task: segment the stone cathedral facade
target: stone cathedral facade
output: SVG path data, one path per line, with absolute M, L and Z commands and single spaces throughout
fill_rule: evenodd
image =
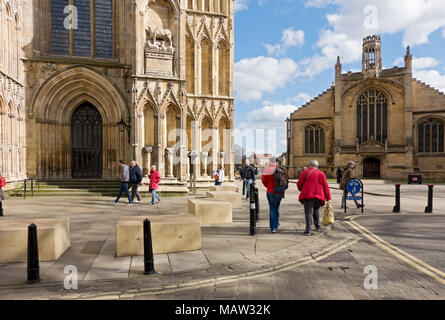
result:
M 409 46 L 404 57 L 405 64 L 402 68 L 396 66 L 390 69 L 383 69 L 382 58 L 382 45 L 380 36 L 370 36 L 363 39 L 363 48 L 362 71 L 355 73 L 343 73 L 340 57 L 335 67 L 335 83 L 327 90 L 292 114 L 287 120 L 288 138 L 287 165 L 291 177 L 297 177 L 301 167 L 308 165 L 311 159 L 318 159 L 322 170 L 332 177 L 339 166 L 345 166 L 348 161 L 354 161 L 357 166 L 356 175 L 365 178 L 391 178 L 406 179 L 409 174 L 420 173 L 427 179 L 445 179 L 445 141 L 444 136 L 445 114 L 445 94 L 413 78 L 412 57 Z
M 1 29 L 8 31 L 1 33 L 0 71 L 1 149 L 0 169 L 10 182 L 28 177 L 43 179 L 63 179 L 82 178 L 113 179 L 119 177 L 118 160 L 136 160 L 147 175 L 151 165 L 155 165 L 166 180 L 186 182 L 192 172 L 198 180 L 209 181 L 213 170 L 220 164 L 224 166 L 230 179 L 234 179 L 234 141 L 233 137 L 234 119 L 233 79 L 234 43 L 234 0 L 23 0 L 0 0 Z

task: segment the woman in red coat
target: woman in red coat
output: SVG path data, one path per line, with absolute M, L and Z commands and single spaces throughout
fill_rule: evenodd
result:
M 299 200 L 304 206 L 305 211 L 306 227 L 304 235 L 311 236 L 312 217 L 317 231 L 323 231 L 320 224 L 319 211 L 320 207 L 325 205 L 325 201 L 331 201 L 331 196 L 330 191 L 325 174 L 318 169 L 318 161 L 313 160 L 309 169 L 308 169 L 301 174 L 297 184 L 298 188 L 301 192 Z
M 161 180 L 160 174 L 156 171 L 156 166 L 153 165 L 151 168 L 150 174 L 149 179 L 150 177 L 150 190 L 152 193 L 152 205 L 155 205 L 155 198 L 158 199 L 158 202 L 162 201 L 161 200 L 160 196 L 157 194 L 157 190 L 159 187 L 159 183 Z

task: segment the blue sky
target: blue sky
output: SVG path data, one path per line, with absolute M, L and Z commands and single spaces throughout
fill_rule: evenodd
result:
M 235 20 L 235 103 L 236 127 L 242 130 L 253 128 L 277 130 L 276 146 L 267 152 L 280 153 L 285 151 L 285 120 L 288 115 L 309 100 L 329 88 L 334 80 L 334 67 L 337 55 L 341 57 L 344 72 L 361 70 L 361 46 L 363 36 L 379 33 L 382 37 L 383 62 L 384 68 L 404 65 L 403 58 L 407 45 L 410 45 L 414 60 L 414 76 L 440 90 L 445 92 L 445 4 L 443 0 L 247 0 L 235 0 L 236 9 Z M 264 151 L 260 143 L 256 148 L 258 153 Z M 236 143 L 241 144 L 237 137 Z

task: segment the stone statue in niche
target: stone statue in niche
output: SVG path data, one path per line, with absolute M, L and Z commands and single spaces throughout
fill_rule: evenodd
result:
M 173 35 L 171 31 L 167 29 L 164 29 L 160 27 L 151 27 L 149 26 L 146 30 L 146 50 L 153 50 L 160 51 L 172 54 L 175 50 L 173 46 Z

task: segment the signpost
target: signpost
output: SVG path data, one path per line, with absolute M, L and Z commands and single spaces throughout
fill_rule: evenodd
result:
M 347 201 L 361 201 L 361 209 L 363 214 L 364 212 L 364 195 L 363 184 L 361 180 L 357 178 L 353 178 L 347 181 L 344 192 L 345 194 L 345 199 L 343 205 L 344 205 L 345 215 L 347 212 Z

